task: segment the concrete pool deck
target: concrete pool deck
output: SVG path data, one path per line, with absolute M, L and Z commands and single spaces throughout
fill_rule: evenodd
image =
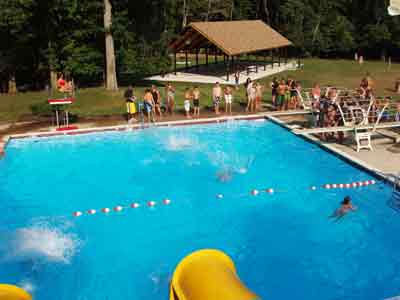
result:
M 213 123 L 222 123 L 237 120 L 245 120 L 268 119 L 286 128 L 291 131 L 298 128 L 298 125 L 291 125 L 291 120 L 306 115 L 306 111 L 290 111 L 286 112 L 263 112 L 252 114 L 215 117 L 208 117 L 196 119 L 187 119 L 171 121 L 157 122 L 153 124 L 139 124 L 141 123 L 129 124 L 123 123 L 111 126 L 97 127 L 95 123 L 79 124 L 81 128 L 76 130 L 60 132 L 54 130 L 49 130 L 49 127 L 37 131 L 3 136 L 0 140 L 0 156 L 4 155 L 6 146 L 10 139 L 16 139 L 34 137 L 42 137 L 83 134 L 108 131 L 125 131 L 134 130 L 151 127 L 159 127 L 178 126 Z M 302 137 L 324 148 L 370 172 L 376 173 L 379 177 L 392 181 L 394 177 L 400 173 L 400 145 L 394 144 L 392 140 L 384 137 L 374 138 L 373 143 L 374 151 L 362 151 L 358 153 L 355 150 L 355 145 L 351 141 L 345 144 L 340 144 L 332 142 L 326 142 L 322 141 L 315 136 L 306 134 Z

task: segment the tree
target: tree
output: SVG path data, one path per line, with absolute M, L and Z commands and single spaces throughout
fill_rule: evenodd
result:
M 0 73 L 3 73 L 7 82 L 5 90 L 10 93 L 16 93 L 17 89 L 16 76 L 16 72 L 24 68 L 23 62 L 31 63 L 27 54 L 26 56 L 26 51 L 33 36 L 26 31 L 28 22 L 32 15 L 31 12 L 33 4 L 33 0 L 2 0 L 0 3 L 0 33 L 2 38 L 2 42 L 0 45 Z M 21 59 L 23 56 L 25 59 Z
M 104 0 L 104 21 L 105 43 L 106 70 L 106 89 L 111 90 L 117 90 L 118 88 L 117 78 L 116 71 L 116 66 L 114 45 L 114 41 L 112 31 L 112 9 L 111 0 Z

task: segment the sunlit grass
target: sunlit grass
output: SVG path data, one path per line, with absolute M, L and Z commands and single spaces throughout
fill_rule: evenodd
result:
M 279 78 L 289 76 L 301 81 L 303 87 L 311 87 L 316 81 L 322 85 L 332 85 L 351 88 L 355 88 L 359 86 L 360 79 L 369 72 L 374 81 L 374 87 L 378 95 L 393 95 L 394 83 L 400 71 L 400 64 L 392 64 L 390 71 L 387 64 L 378 61 L 366 62 L 361 66 L 356 62 L 349 60 L 332 60 L 308 59 L 301 62 L 305 65 L 302 69 L 295 71 L 290 71 L 274 75 Z M 71 107 L 71 111 L 79 116 L 85 117 L 96 116 L 104 116 L 123 114 L 125 111 L 125 102 L 123 96 L 125 87 L 121 87 L 119 92 L 110 92 L 101 87 L 95 88 L 79 89 L 76 95 L 77 101 Z M 34 92 L 20 93 L 16 95 L 0 95 L 0 122 L 13 122 L 33 118 L 30 107 L 34 104 L 45 103 L 48 98 L 48 92 Z M 211 106 L 211 84 L 197 84 L 202 92 L 201 106 Z M 186 87 L 191 87 L 195 84 L 185 83 L 175 83 L 177 108 L 181 108 L 183 104 L 183 95 Z M 145 89 L 152 84 L 150 83 L 146 84 L 142 83 L 134 86 L 135 95 L 141 99 Z M 271 77 L 262 79 L 258 81 L 268 88 L 264 94 L 264 101 L 270 101 L 270 92 L 269 85 Z M 235 98 L 236 104 L 238 101 L 245 102 L 244 95 L 245 92 L 242 86 L 240 91 L 236 93 Z M 164 83 L 159 83 L 159 88 L 164 98 Z

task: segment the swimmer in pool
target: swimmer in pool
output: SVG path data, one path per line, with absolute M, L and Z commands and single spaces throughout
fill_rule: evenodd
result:
M 225 183 L 231 181 L 233 176 L 232 171 L 228 169 L 223 169 L 216 174 L 219 181 L 223 183 Z
M 334 218 L 336 223 L 338 221 L 348 213 L 348 212 L 357 210 L 357 207 L 353 206 L 353 205 L 351 202 L 351 198 L 348 196 L 347 195 L 341 203 L 341 206 L 328 218 Z

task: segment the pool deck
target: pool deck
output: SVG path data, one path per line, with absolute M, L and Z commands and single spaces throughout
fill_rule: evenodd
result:
M 245 120 L 268 119 L 286 128 L 293 132 L 300 127 L 293 124 L 292 119 L 301 118 L 308 113 L 300 110 L 301 111 L 277 112 L 262 112 L 254 114 L 213 117 L 208 117 L 196 119 L 188 119 L 171 121 L 157 122 L 153 124 L 140 124 L 140 123 L 98 127 L 94 124 L 80 124 L 80 129 L 62 132 L 47 129 L 43 129 L 39 131 L 22 133 L 22 134 L 5 135 L 0 141 L 0 157 L 5 154 L 5 149 L 7 144 L 10 139 L 16 139 L 34 137 L 44 137 L 66 135 L 74 135 L 110 131 L 129 131 L 152 127 L 158 127 L 181 126 L 198 124 L 221 123 L 237 120 Z M 394 144 L 390 138 L 381 136 L 373 139 L 373 145 L 374 151 L 362 151 L 358 153 L 355 150 L 355 145 L 351 141 L 345 144 L 340 144 L 332 142 L 325 142 L 310 134 L 304 134 L 302 137 L 337 155 L 342 158 L 384 179 L 392 181 L 395 175 L 399 175 L 400 169 L 400 144 Z

